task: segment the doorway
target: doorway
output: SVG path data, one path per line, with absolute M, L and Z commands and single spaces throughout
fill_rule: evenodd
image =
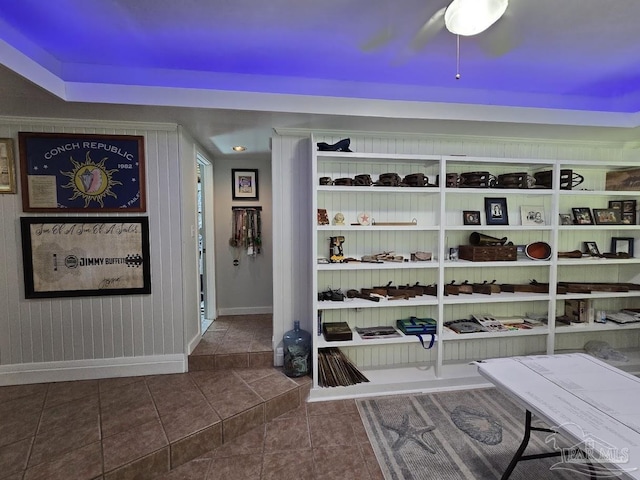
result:
M 198 221 L 198 259 L 200 298 L 200 333 L 204 334 L 211 325 L 217 316 L 217 311 L 215 285 L 215 255 L 214 218 L 213 167 L 212 163 L 202 155 L 197 152 L 197 199 Z

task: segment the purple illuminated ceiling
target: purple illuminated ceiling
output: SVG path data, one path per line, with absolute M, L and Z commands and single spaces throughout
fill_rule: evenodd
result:
M 461 39 L 460 80 L 456 80 L 456 37 L 441 29 L 427 41 L 417 35 L 422 25 L 448 2 L 444 0 L 272 0 L 268 2 L 243 0 L 59 0 L 0 0 L 0 39 L 50 71 L 65 82 L 195 88 L 344 97 L 536 107 L 636 113 L 640 108 L 640 27 L 640 2 L 633 0 L 511 0 L 506 16 L 488 31 L 475 37 Z

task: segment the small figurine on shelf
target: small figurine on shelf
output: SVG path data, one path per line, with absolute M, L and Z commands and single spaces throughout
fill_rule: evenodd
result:
M 343 261 L 344 257 L 343 248 L 343 244 L 345 240 L 344 236 L 335 236 L 329 238 L 330 262 L 333 263 L 339 263 Z
M 321 209 L 319 208 L 317 212 L 317 221 L 318 225 L 329 225 L 329 221 L 328 214 L 326 209 Z
M 337 213 L 336 213 L 333 220 L 333 224 L 336 225 L 345 225 L 345 218 L 343 213 L 339 212 Z

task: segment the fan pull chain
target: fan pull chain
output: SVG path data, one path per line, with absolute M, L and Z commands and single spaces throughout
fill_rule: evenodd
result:
M 457 39 L 456 48 L 456 73 L 455 77 L 457 81 L 461 78 L 459 65 L 460 67 L 460 36 L 456 34 L 456 41 Z

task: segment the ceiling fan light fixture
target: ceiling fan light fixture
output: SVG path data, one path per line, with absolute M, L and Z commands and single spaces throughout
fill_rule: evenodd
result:
M 478 34 L 487 29 L 503 16 L 508 6 L 508 0 L 453 0 L 446 10 L 444 16 L 446 28 L 453 34 L 465 36 L 470 36 Z

